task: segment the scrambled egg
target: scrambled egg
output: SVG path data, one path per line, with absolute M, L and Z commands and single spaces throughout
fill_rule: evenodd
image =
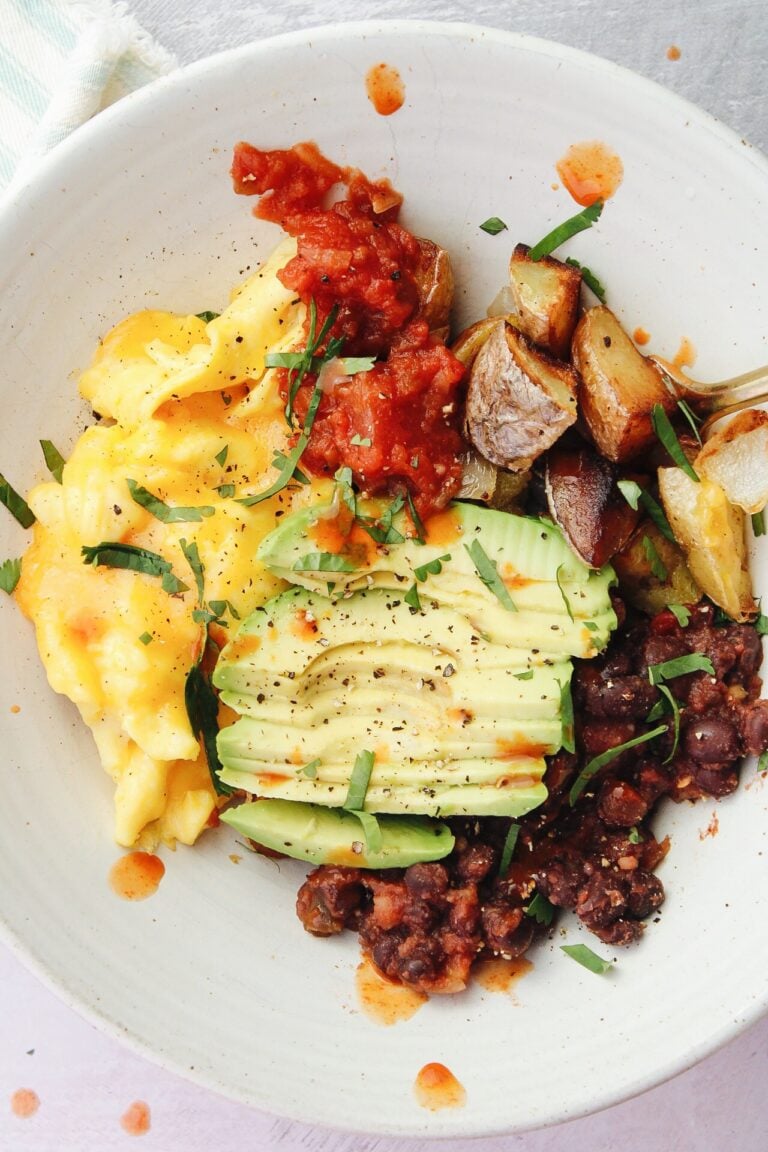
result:
M 290 439 L 272 369 L 265 369 L 265 353 L 293 348 L 302 340 L 303 308 L 275 276 L 296 249 L 289 240 L 235 292 L 228 308 L 213 321 L 148 310 L 128 317 L 107 335 L 80 381 L 81 393 L 106 420 L 83 433 L 63 470 L 62 483 L 41 483 L 28 497 L 37 521 L 16 591 L 17 602 L 36 627 L 38 644 L 51 686 L 74 701 L 93 733 L 102 762 L 115 783 L 115 837 L 120 845 L 153 848 L 159 841 L 193 843 L 218 806 L 205 757 L 192 731 L 185 706 L 185 679 L 201 653 L 206 627 L 192 613 L 201 607 L 196 581 L 180 542 L 196 542 L 204 573 L 204 602 L 228 601 L 223 618 L 230 628 L 285 586 L 254 558 L 260 540 L 274 527 L 276 514 L 318 498 L 327 485 L 295 486 L 249 508 L 235 501 L 267 488 L 277 476 L 272 461 L 275 450 L 289 451 Z M 169 595 L 156 576 L 83 562 L 82 548 L 105 542 L 128 544 L 159 553 L 189 590 Z M 131 497 L 129 478 L 169 505 L 205 509 L 199 520 L 164 523 Z

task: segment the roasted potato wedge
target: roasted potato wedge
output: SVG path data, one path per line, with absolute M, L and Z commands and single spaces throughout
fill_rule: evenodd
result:
M 600 568 L 628 542 L 641 515 L 631 507 L 616 486 L 617 475 L 615 467 L 586 445 L 566 449 L 557 444 L 547 455 L 545 487 L 549 510 L 574 552 L 590 567 Z
M 499 325 L 501 318 L 514 327 L 518 326 L 517 317 L 511 316 L 491 316 L 479 320 L 461 332 L 451 346 L 451 351 L 466 367 L 470 368 L 480 350 L 493 332 Z
M 612 563 L 618 577 L 622 594 L 629 603 L 647 614 L 654 615 L 670 604 L 693 604 L 700 599 L 701 593 L 686 564 L 685 556 L 678 546 L 667 539 L 650 520 L 644 520 L 639 525 L 624 548 L 613 557 Z M 654 565 L 651 559 L 654 552 L 664 569 L 665 577 L 654 572 Z
M 419 295 L 418 317 L 425 320 L 431 330 L 448 329 L 454 293 L 454 276 L 448 253 L 431 240 L 419 238 L 420 257 L 414 275 Z
M 579 395 L 580 411 L 590 436 L 602 454 L 614 462 L 626 462 L 647 448 L 655 439 L 650 415 L 655 404 L 660 404 L 669 412 L 675 407 L 676 400 L 664 384 L 661 370 L 639 352 L 612 312 L 603 305 L 587 310 L 577 324 L 572 343 L 573 362 L 582 379 Z
M 757 513 L 768 504 L 768 411 L 749 409 L 736 414 L 726 425 L 716 428 L 697 457 L 695 465 L 696 472 L 721 485 L 729 500 L 750 514 Z
M 703 475 L 697 483 L 678 467 L 658 469 L 659 494 L 670 526 L 685 555 L 689 570 L 702 591 L 734 620 L 744 621 L 754 615 L 755 609 L 748 566 L 745 532 L 746 519 L 743 511 L 730 503 L 723 488 Z
M 569 360 L 572 338 L 578 316 L 582 275 L 580 270 L 547 255 L 537 262 L 530 259 L 530 247 L 518 243 L 512 254 L 509 267 L 510 281 L 519 318 L 519 326 L 528 338 L 558 359 Z
M 487 460 L 513 472 L 524 471 L 575 422 L 577 378 L 570 367 L 555 360 L 533 346 L 522 333 L 504 321 L 497 321 L 497 325 L 478 353 L 471 370 L 466 403 L 465 431 L 468 438 Z

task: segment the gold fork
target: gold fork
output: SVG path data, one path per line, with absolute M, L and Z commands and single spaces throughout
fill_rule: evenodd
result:
M 705 384 L 691 379 L 673 365 L 659 357 L 651 356 L 651 360 L 660 368 L 665 378 L 665 382 L 677 399 L 685 400 L 697 415 L 705 418 L 700 430 L 703 435 L 714 422 L 728 415 L 768 400 L 768 365 L 720 382 Z

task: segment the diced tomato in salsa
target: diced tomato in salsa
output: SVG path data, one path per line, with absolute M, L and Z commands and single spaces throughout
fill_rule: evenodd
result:
M 342 337 L 344 356 L 377 356 L 375 368 L 340 380 L 323 396 L 301 464 L 316 474 L 332 474 L 341 466 L 349 466 L 359 487 L 367 493 L 408 489 L 422 518 L 446 504 L 457 492 L 461 481 L 461 452 L 466 448 L 458 427 L 464 367 L 419 317 L 420 297 L 418 277 L 425 261 L 421 242 L 397 222 L 401 199 L 386 180 L 371 182 L 358 170 L 338 167 L 323 156 L 314 144 L 304 142 L 289 150 L 262 151 L 244 143 L 236 146 L 232 171 L 236 192 L 260 195 L 254 214 L 277 223 L 297 239 L 297 254 L 278 275 L 308 307 L 315 300 L 318 330 L 335 307 L 339 310 L 327 338 Z M 316 377 L 308 372 L 295 400 L 296 415 L 303 420 Z M 346 186 L 346 197 L 324 207 L 333 187 Z M 288 372 L 282 372 L 281 391 L 288 393 Z

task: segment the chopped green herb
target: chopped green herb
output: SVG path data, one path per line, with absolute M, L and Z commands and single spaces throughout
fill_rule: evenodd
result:
M 683 628 L 687 626 L 691 617 L 691 612 L 686 606 L 679 604 L 668 604 L 667 608 L 675 617 L 679 626 Z
M 374 853 L 381 851 L 382 843 L 382 835 L 380 826 L 377 817 L 371 813 L 360 810 L 353 810 L 352 813 L 360 822 L 362 826 L 367 848 L 369 852 Z
M 353 517 L 357 518 L 357 498 L 352 483 L 352 471 L 350 467 L 346 466 L 337 470 L 334 476 L 334 480 L 336 485 L 336 491 L 333 497 L 338 493 L 342 501 L 351 513 Z
M 418 470 L 419 464 L 419 457 L 420 456 L 416 455 L 410 458 L 410 463 L 411 467 Z
M 703 444 L 699 430 L 699 425 L 702 421 L 693 411 L 684 399 L 678 399 L 677 403 L 677 407 L 688 423 L 699 445 Z
M 410 607 L 412 611 L 417 612 L 421 610 L 421 604 L 417 585 L 415 582 L 404 596 L 404 602 Z
M 187 522 L 199 522 L 204 518 L 212 516 L 216 510 L 211 506 L 184 507 L 180 506 L 171 506 L 132 479 L 126 477 L 126 482 L 133 500 L 157 519 L 164 523 Z
M 680 732 L 680 709 L 677 701 L 667 686 L 662 683 L 655 685 L 662 695 L 671 715 L 673 719 L 674 731 L 674 736 L 672 748 L 669 754 L 662 763 L 667 764 L 673 759 L 678 747 Z
M 50 440 L 44 439 L 39 442 L 43 452 L 45 462 L 51 474 L 58 483 L 62 484 L 62 474 L 65 461 L 60 453 Z
M 414 568 L 414 574 L 418 582 L 425 582 L 429 574 L 436 575 L 441 573 L 443 563 L 451 560 L 451 554 L 445 554 L 430 561 L 423 565 Z
M 425 528 L 416 508 L 410 491 L 407 491 L 406 497 L 409 512 L 414 529 L 415 534 L 412 538 L 418 543 L 425 544 Z
M 239 498 L 237 502 L 247 507 L 251 507 L 271 497 L 281 491 L 288 484 L 295 473 L 296 466 L 308 443 L 314 421 L 322 396 L 321 388 L 316 383 L 311 397 L 305 419 L 303 430 L 291 452 L 286 455 L 277 479 L 271 486 L 261 492 L 249 497 Z
M 499 865 L 498 875 L 503 878 L 508 871 L 515 849 L 520 829 L 519 824 L 512 822 L 508 830 L 503 847 Z
M 193 621 L 197 623 L 203 624 L 207 627 L 210 623 L 215 623 L 224 628 L 229 628 L 228 622 L 223 619 L 211 609 L 203 606 L 193 609 L 192 614 Z
M 384 545 L 404 542 L 405 536 L 393 525 L 394 518 L 403 508 L 405 504 L 405 498 L 399 494 L 377 519 L 372 517 L 362 516 L 357 517 L 358 523 L 371 537 L 376 543 Z
M 218 718 L 218 697 L 199 661 L 190 669 L 185 684 L 185 704 L 188 717 L 194 736 L 202 742 L 214 790 L 220 795 L 232 795 L 233 789 L 222 782 L 218 774 L 222 767 L 217 750 Z
M 583 621 L 583 626 L 589 631 L 595 632 L 599 630 L 599 627 L 597 623 L 593 621 Z
M 757 760 L 756 771 L 759 772 L 764 772 L 768 771 L 768 749 L 762 752 Z
M 302 767 L 301 772 L 306 778 L 315 779 L 317 776 L 317 768 L 321 765 L 321 761 L 319 758 L 315 758 Z
M 226 483 L 216 487 L 215 490 L 222 499 L 228 499 L 233 497 L 235 493 L 235 485 L 231 483 Z
M 565 566 L 561 564 L 557 569 L 556 574 L 556 581 L 563 601 L 569 617 L 572 622 L 574 622 L 574 616 L 572 610 L 561 581 L 561 569 Z
M 375 364 L 376 360 L 374 356 L 369 356 L 365 357 L 346 357 L 341 359 L 339 363 L 341 371 L 348 376 L 370 371 Z
M 362 437 L 358 434 L 356 434 L 351 437 L 350 444 L 354 446 L 371 447 L 372 441 L 370 437 Z
M 525 910 L 526 914 L 534 919 L 539 923 L 546 926 L 551 924 L 555 914 L 555 907 L 541 892 L 537 892 Z
M 760 612 L 754 623 L 755 630 L 760 636 L 768 635 L 768 617 L 761 613 Z
M 513 674 L 514 678 L 527 681 L 533 678 L 534 674 L 533 668 L 528 668 L 527 670 L 522 672 Z
M 220 313 L 208 310 L 205 310 L 200 313 L 196 314 L 197 317 L 206 323 L 209 323 L 219 317 Z
M 481 580 L 497 598 L 506 609 L 513 612 L 518 610 L 499 574 L 496 562 L 489 558 L 478 540 L 474 539 L 470 545 L 463 544 L 471 559 Z
M 565 261 L 566 264 L 578 269 L 582 272 L 582 279 L 584 283 L 603 304 L 606 300 L 606 290 L 598 278 L 592 270 L 569 256 Z
M 199 601 L 202 603 L 204 596 L 204 569 L 199 554 L 197 543 L 194 541 L 188 542 L 184 539 L 180 539 L 179 544 L 191 568 L 195 578 Z
M 710 658 L 699 653 L 691 653 L 673 659 L 648 666 L 648 673 L 650 684 L 657 685 L 668 680 L 697 671 L 707 672 L 711 676 L 715 675 L 713 664 Z
M 617 486 L 632 509 L 638 510 L 639 503 L 642 503 L 650 518 L 666 539 L 674 544 L 675 538 L 663 509 L 651 495 L 635 482 L 630 480 L 618 480 Z
M 562 728 L 562 748 L 568 752 L 575 753 L 575 723 L 573 703 L 571 688 L 569 680 L 559 684 L 560 690 L 560 709 Z
M 658 439 L 675 463 L 679 467 L 694 481 L 698 483 L 699 478 L 687 457 L 682 447 L 675 431 L 663 406 L 657 403 L 653 406 L 651 416 L 654 431 Z
M 602 200 L 596 200 L 592 205 L 560 224 L 529 250 L 529 258 L 534 261 L 538 261 L 549 255 L 565 242 L 580 232 L 593 226 L 599 218 L 603 209 L 603 204 Z
M 288 460 L 286 454 L 279 450 L 275 450 L 273 455 L 272 466 L 281 471 L 287 466 Z M 302 485 L 309 485 L 310 481 L 304 472 L 295 466 L 289 479 L 295 480 Z
M 375 759 L 374 752 L 364 750 L 357 755 L 351 776 L 347 795 L 343 807 L 348 811 L 358 812 L 363 810 L 367 790 Z
M 145 646 L 151 643 L 153 639 L 152 633 L 146 632 L 146 631 L 139 636 L 139 641 Z
M 357 570 L 356 565 L 342 555 L 334 553 L 322 552 L 316 552 L 307 554 L 296 560 L 292 567 L 294 571 L 327 572 L 353 572 Z
M 657 579 L 661 581 L 666 581 L 667 577 L 667 570 L 660 556 L 652 539 L 648 535 L 643 535 L 642 540 L 643 549 L 650 565 L 652 575 Z
M 10 595 L 14 590 L 18 583 L 21 573 L 21 559 L 6 559 L 0 566 L 0 590 Z
M 644 842 L 644 839 L 635 825 L 630 830 L 627 837 L 630 843 L 637 845 Z
M 22 527 L 29 528 L 35 523 L 35 516 L 24 499 L 10 484 L 1 473 L 0 475 L 0 504 L 4 505 Z
M 605 974 L 612 966 L 612 962 L 604 959 L 587 946 L 583 944 L 575 945 L 561 945 L 561 949 L 564 953 L 590 971 L 596 974 Z
M 311 297 L 309 307 L 309 326 L 306 346 L 303 351 L 284 353 L 268 353 L 265 357 L 265 366 L 270 367 L 283 367 L 289 371 L 288 397 L 285 409 L 285 417 L 290 428 L 294 427 L 294 404 L 299 389 L 307 373 L 317 372 L 325 361 L 330 360 L 340 352 L 344 340 L 338 339 L 329 341 L 326 351 L 322 355 L 318 354 L 336 319 L 339 309 L 338 304 L 334 305 L 317 335 L 317 308 L 315 300 Z
M 215 459 L 220 466 L 224 466 L 228 457 L 229 445 L 225 445 L 217 455 L 216 453 Z
M 641 744 L 647 742 L 668 731 L 668 724 L 662 724 L 628 741 L 607 750 L 589 761 L 572 786 L 569 795 L 569 803 L 573 806 L 591 779 L 598 771 L 616 758 L 623 752 Z
M 85 546 L 80 549 L 84 559 L 84 563 L 89 564 L 129 570 L 161 579 L 163 590 L 172 595 L 189 590 L 189 586 L 181 581 L 173 574 L 171 564 L 157 553 L 130 545 L 116 542 L 103 542 L 95 546 Z
M 496 235 L 507 229 L 507 224 L 498 217 L 494 216 L 487 219 L 479 225 L 480 229 L 490 235 Z
M 227 610 L 234 620 L 240 620 L 240 615 L 237 611 L 232 603 L 228 600 L 212 600 L 208 602 L 210 608 L 217 618 L 222 617 Z
M 756 538 L 766 534 L 766 527 L 764 515 L 764 510 L 760 510 L 760 511 L 751 515 L 751 521 L 753 533 Z

